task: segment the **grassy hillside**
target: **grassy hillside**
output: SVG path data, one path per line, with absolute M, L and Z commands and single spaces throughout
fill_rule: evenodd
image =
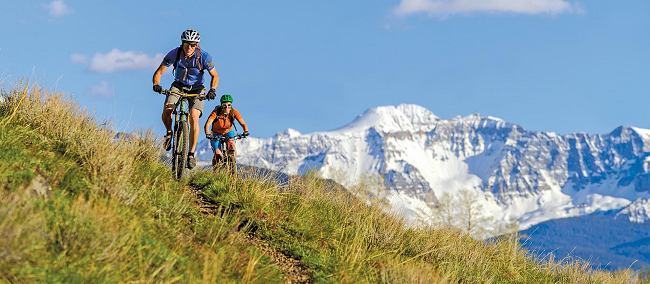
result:
M 294 177 L 282 185 L 266 175 L 237 179 L 221 174 L 199 171 L 181 182 L 173 181 L 170 170 L 159 161 L 159 142 L 149 131 L 114 138 L 116 134 L 84 111 L 66 95 L 20 83 L 11 89 L 3 89 L 0 113 L 0 282 L 17 283 L 282 283 L 286 281 L 324 283 L 635 283 L 631 270 L 614 273 L 591 270 L 587 264 L 565 259 L 558 262 L 533 258 L 516 242 L 516 236 L 485 243 L 453 229 L 409 228 L 402 219 L 382 209 L 382 204 L 371 199 L 365 200 L 313 176 Z M 278 263 L 278 257 L 294 262 L 307 278 L 289 278 L 292 269 Z

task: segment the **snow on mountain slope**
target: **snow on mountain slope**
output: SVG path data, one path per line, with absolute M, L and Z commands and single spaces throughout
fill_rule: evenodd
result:
M 348 185 L 370 173 L 381 175 L 385 179 L 389 192 L 387 198 L 394 207 L 413 220 L 427 220 L 437 199 L 447 192 L 454 194 L 464 189 L 475 191 L 482 201 L 484 215 L 492 217 L 496 223 L 503 224 L 517 220 L 522 228 L 552 219 L 590 214 L 597 211 L 622 209 L 637 198 L 650 198 L 650 130 L 620 127 L 605 135 L 572 134 L 560 136 L 554 133 L 526 131 L 523 127 L 496 118 L 477 114 L 443 120 L 421 106 L 404 104 L 369 109 L 347 125 L 332 131 L 303 134 L 290 128 L 269 138 L 248 138 L 238 143 L 238 162 L 293 174 L 300 174 L 314 167 L 325 177 L 335 178 Z M 210 160 L 212 155 L 206 140 L 198 146 L 199 159 Z M 341 180 L 342 174 L 348 178 Z
M 403 104 L 396 107 L 390 106 L 374 108 L 366 111 L 353 120 L 350 124 L 329 133 L 341 133 L 358 132 L 373 128 L 378 131 L 386 133 L 392 133 L 406 131 L 430 131 L 441 119 L 428 110 L 420 106 L 414 105 Z
M 616 218 L 627 218 L 629 221 L 637 223 L 643 223 L 648 220 L 650 220 L 650 200 L 644 198 L 640 198 L 621 210 L 616 216 Z

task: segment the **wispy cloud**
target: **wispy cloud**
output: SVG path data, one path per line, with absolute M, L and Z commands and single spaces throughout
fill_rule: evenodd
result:
M 144 69 L 148 69 L 153 70 L 159 66 L 165 54 L 159 53 L 152 57 L 141 52 L 133 51 L 121 51 L 117 49 L 114 49 L 110 52 L 105 54 L 97 53 L 91 57 L 81 54 L 71 54 L 71 62 L 88 65 L 88 71 L 103 73 L 111 72 L 126 71 Z
M 50 15 L 53 16 L 58 17 L 68 15 L 74 12 L 71 8 L 68 7 L 66 3 L 62 0 L 57 0 L 53 1 L 48 4 L 43 4 L 42 7 L 47 10 L 48 10 Z
M 91 96 L 99 98 L 112 98 L 115 94 L 114 87 L 110 85 L 110 84 L 109 80 L 103 79 L 105 80 L 101 80 L 98 84 L 88 86 L 85 91 L 85 93 Z
M 531 14 L 557 14 L 571 12 L 580 12 L 579 7 L 564 0 L 401 0 L 399 5 L 393 10 L 393 14 L 402 17 L 423 13 L 433 16 L 446 16 L 456 14 L 478 13 L 482 12 L 489 13 L 508 13 Z
M 77 54 L 72 54 L 71 57 L 71 62 L 75 63 L 84 64 L 88 64 L 90 61 L 88 56 L 87 55 Z

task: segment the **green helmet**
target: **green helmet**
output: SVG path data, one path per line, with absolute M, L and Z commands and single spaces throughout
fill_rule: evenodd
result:
M 220 99 L 220 103 L 229 102 L 233 103 L 233 98 L 228 94 L 224 94 Z

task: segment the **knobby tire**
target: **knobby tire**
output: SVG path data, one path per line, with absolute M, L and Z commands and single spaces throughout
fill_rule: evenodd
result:
M 188 148 L 189 132 L 188 121 L 180 121 L 178 127 L 175 138 L 176 144 L 174 148 L 174 158 L 175 170 L 174 175 L 175 179 L 180 180 L 184 176 L 185 172 L 188 155 Z

